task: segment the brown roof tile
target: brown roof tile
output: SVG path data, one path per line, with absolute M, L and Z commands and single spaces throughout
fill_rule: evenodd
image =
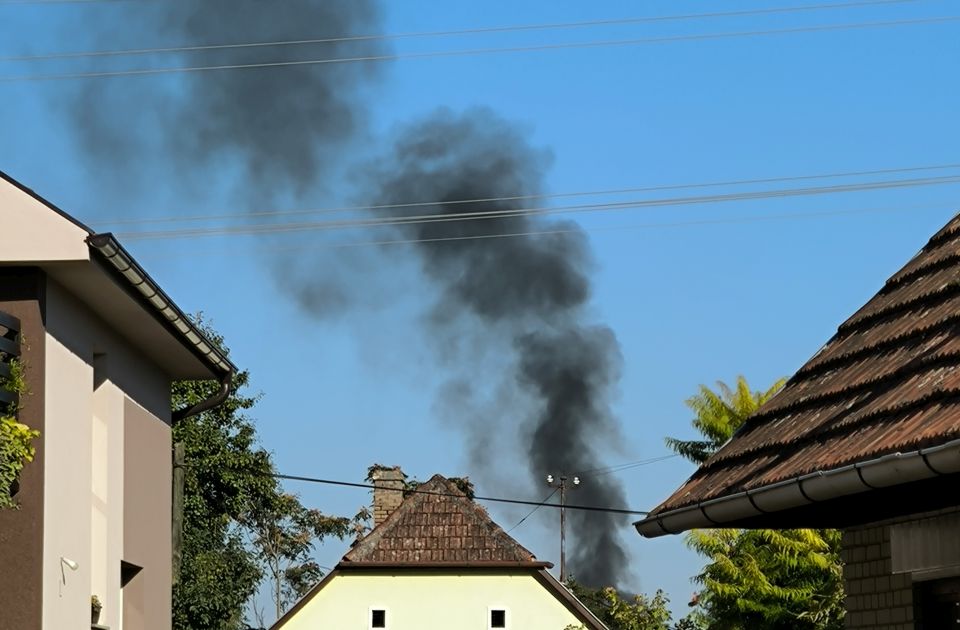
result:
M 757 488 L 819 470 L 826 470 L 892 453 L 913 450 L 960 438 L 960 215 L 956 216 L 912 259 L 887 281 L 879 293 L 840 326 L 835 336 L 789 380 L 785 387 L 750 418 L 734 438 L 714 455 L 654 513 L 667 511 L 715 498 Z
M 493 522 L 484 508 L 468 498 L 450 481 L 439 475 L 435 475 L 404 500 L 402 504 L 378 526 L 359 542 L 343 557 L 342 562 L 352 565 L 373 564 L 409 565 L 428 564 L 443 564 L 514 563 L 533 566 L 544 566 L 534 556 Z

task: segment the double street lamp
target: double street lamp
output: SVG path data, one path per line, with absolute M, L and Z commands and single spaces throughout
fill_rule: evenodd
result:
M 569 479 L 564 473 L 557 477 L 549 473 L 546 477 L 546 481 L 549 486 L 559 489 L 560 497 L 560 578 L 561 583 L 566 583 L 565 552 L 565 502 L 567 486 L 569 480 L 575 488 L 580 484 L 580 479 L 577 475 Z

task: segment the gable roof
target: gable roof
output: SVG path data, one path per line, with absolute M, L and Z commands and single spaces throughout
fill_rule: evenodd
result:
M 440 475 L 434 475 L 429 481 L 421 485 L 409 496 L 379 525 L 353 547 L 342 559 L 341 566 L 362 564 L 370 566 L 435 565 L 479 566 L 484 565 L 512 565 L 536 567 L 550 566 L 549 563 L 539 562 L 532 553 L 523 547 L 492 521 L 484 508 L 464 495 L 456 485 Z
M 443 573 L 448 571 L 463 575 L 462 569 L 491 570 L 519 569 L 530 575 L 590 630 L 607 630 L 606 626 L 548 571 L 552 563 L 540 561 L 495 523 L 484 508 L 466 496 L 453 482 L 437 474 L 410 494 L 387 518 L 357 543 L 326 576 L 271 626 L 271 630 L 277 630 L 286 624 L 326 586 L 340 575 L 368 571 L 389 570 L 395 578 L 406 572 L 426 569 Z
M 29 265 L 39 267 L 82 300 L 118 333 L 140 344 L 161 367 L 176 378 L 216 378 L 225 383 L 237 369 L 232 362 L 184 313 L 110 233 L 96 234 L 87 226 L 28 187 L 0 170 L 0 217 L 17 229 L 7 229 L 4 255 L 0 255 L 0 265 Z
M 960 471 L 960 414 L 960 214 L 934 235 L 922 250 L 884 284 L 883 289 L 839 327 L 837 333 L 787 383 L 783 389 L 751 416 L 737 434 L 705 463 L 678 490 L 636 526 L 647 537 L 720 524 L 837 497 Z M 739 508 L 728 501 L 738 498 Z

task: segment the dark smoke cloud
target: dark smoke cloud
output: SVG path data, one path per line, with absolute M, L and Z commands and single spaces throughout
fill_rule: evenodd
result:
M 368 103 L 383 63 L 335 63 L 331 64 L 219 70 L 82 82 L 65 110 L 73 119 L 79 145 L 98 178 L 112 177 L 117 188 L 139 196 L 146 189 L 157 195 L 157 174 L 166 173 L 176 189 L 173 200 L 190 199 L 189 205 L 200 206 L 205 197 L 225 190 L 240 209 L 261 211 L 303 204 L 307 198 L 330 192 L 330 182 L 344 170 L 357 143 L 367 133 Z M 135 33 L 140 39 L 127 44 L 132 47 L 295 41 L 349 37 L 382 32 L 379 2 L 372 0 L 163 0 L 140 4 L 113 24 L 102 25 L 101 48 L 116 48 L 123 33 Z M 342 314 L 354 306 L 344 273 L 336 273 L 343 264 L 331 251 L 271 255 L 266 259 L 281 289 L 290 293 L 301 310 L 320 317 Z M 379 40 L 355 39 L 306 45 L 219 49 L 185 54 L 135 58 L 137 67 L 152 63 L 158 67 L 215 66 L 377 56 L 386 52 Z M 297 272 L 289 278 L 290 269 L 308 264 L 331 272 L 324 282 L 303 282 L 300 277 L 317 275 Z
M 606 465 L 618 431 L 606 402 L 619 377 L 620 351 L 612 331 L 592 323 L 584 310 L 590 299 L 592 262 L 587 238 L 574 224 L 523 215 L 493 219 L 428 222 L 403 226 L 403 238 L 436 241 L 414 246 L 426 277 L 440 295 L 429 319 L 430 332 L 439 331 L 436 348 L 443 363 L 481 373 L 483 348 L 506 351 L 497 364 L 514 370 L 503 382 L 492 384 L 500 403 L 493 413 L 510 418 L 523 414 L 521 430 L 532 476 L 539 482 L 545 472 L 575 472 Z M 202 190 L 228 191 L 242 209 L 263 210 L 266 204 L 293 205 L 325 189 L 330 180 L 356 158 L 355 147 L 366 132 L 366 107 L 381 65 L 352 63 L 175 74 L 161 77 L 84 82 L 67 105 L 82 150 L 99 175 L 114 174 L 120 183 L 165 171 L 177 177 L 175 198 L 183 198 L 182 183 L 200 184 Z M 459 204 L 455 200 L 539 195 L 551 155 L 532 147 L 522 131 L 485 109 L 459 114 L 442 110 L 403 129 L 389 152 L 368 169 L 364 200 L 379 204 L 425 201 L 441 203 L 402 211 L 441 216 L 459 212 L 501 210 L 539 204 L 536 199 Z M 162 0 L 124 13 L 124 23 L 103 26 L 102 48 L 116 48 L 119 33 L 158 38 L 153 42 L 129 41 L 130 46 L 293 40 L 348 36 L 382 31 L 375 0 Z M 355 286 L 371 286 L 352 259 L 315 253 L 286 257 L 270 256 L 279 286 L 305 311 L 321 318 L 357 307 Z M 578 579 L 592 585 L 621 585 L 629 570 L 618 534 L 629 530 L 624 516 L 571 513 L 571 570 Z M 140 62 L 167 65 L 217 65 L 379 55 L 384 52 L 376 41 L 354 40 L 303 47 L 270 47 L 214 51 Z M 624 505 L 624 490 L 610 477 L 587 477 L 570 498 L 584 504 Z M 473 405 L 479 388 L 454 378 L 440 396 Z M 466 434 L 474 454 L 493 447 L 484 437 L 482 418 Z M 483 418 L 478 407 L 462 407 L 459 416 Z M 518 389 L 529 404 L 520 404 L 511 393 Z M 533 236 L 525 233 L 547 229 L 558 233 Z M 139 189 L 156 190 L 157 179 Z
M 115 170 L 138 170 L 152 159 L 147 147 L 159 148 L 159 159 L 177 174 L 202 179 L 208 167 L 232 164 L 240 166 L 248 203 L 298 195 L 321 184 L 343 160 L 342 149 L 363 132 L 366 121 L 366 92 L 383 64 L 347 63 L 212 71 L 83 82 L 70 108 L 83 150 Z M 126 31 L 138 34 L 140 47 L 145 33 L 163 45 L 194 44 L 220 44 L 334 38 L 381 31 L 378 3 L 371 0 L 163 0 L 122 15 L 122 23 L 105 28 L 104 46 Z M 224 49 L 161 57 L 159 61 L 138 57 L 137 66 L 148 63 L 166 66 L 209 66 L 366 56 L 384 53 L 379 41 L 355 40 L 300 46 L 268 46 L 240 49 Z M 148 136 L 155 128 L 163 131 L 157 136 Z
M 573 223 L 549 222 L 529 215 L 490 219 L 425 222 L 402 226 L 405 238 L 428 241 L 415 245 L 426 275 L 442 292 L 429 325 L 434 329 L 439 325 L 451 337 L 477 336 L 486 345 L 509 348 L 516 371 L 511 378 L 534 402 L 532 415 L 523 420 L 531 474 L 539 481 L 545 472 L 578 472 L 603 466 L 617 436 L 617 425 L 607 406 L 611 388 L 619 379 L 621 358 L 617 340 L 609 328 L 590 323 L 584 308 L 589 300 L 591 259 L 586 237 Z M 457 213 L 495 211 L 538 204 L 535 200 L 487 201 L 462 205 L 453 201 L 538 195 L 550 155 L 532 148 L 522 132 L 487 109 L 478 109 L 459 115 L 443 109 L 403 130 L 390 153 L 379 162 L 369 183 L 378 189 L 377 204 L 407 203 L 413 200 L 432 202 L 410 211 L 440 218 Z M 571 569 L 576 578 L 593 585 L 619 585 L 628 574 L 628 562 L 618 534 L 629 526 L 623 515 L 572 512 L 571 519 L 572 546 Z M 611 477 L 587 477 L 573 495 L 579 503 L 618 506 L 626 504 L 623 488 Z M 445 390 L 444 396 L 466 401 L 472 388 L 456 381 Z M 467 430 L 478 443 L 468 447 L 476 452 L 488 448 L 483 431 Z M 437 344 L 441 354 L 456 352 L 454 344 Z M 517 408 L 510 404 L 496 411 L 513 416 Z M 545 236 L 527 233 L 547 230 L 559 231 Z M 455 361 L 470 361 L 460 351 Z M 474 240 L 445 240 L 481 236 Z

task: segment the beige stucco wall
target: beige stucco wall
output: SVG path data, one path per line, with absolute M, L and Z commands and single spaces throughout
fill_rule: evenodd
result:
M 91 594 L 97 594 L 104 604 L 101 622 L 115 630 L 168 630 L 170 626 L 170 459 L 169 390 L 167 377 L 118 337 L 71 294 L 51 280 L 47 288 L 46 379 L 45 400 L 46 410 L 44 476 L 43 629 L 50 630 L 88 629 Z M 147 613 L 142 623 L 124 623 L 120 576 L 121 559 L 144 567 L 134 588 L 139 592 L 140 608 Z M 61 555 L 80 564 L 75 572 L 61 565 Z
M 387 609 L 387 630 L 422 630 L 426 628 L 454 628 L 458 630 L 489 630 L 489 608 L 507 609 L 508 630 L 562 630 L 569 624 L 579 625 L 577 618 L 529 573 L 509 572 L 466 572 L 460 575 L 426 571 L 416 574 L 404 573 L 399 576 L 388 573 L 341 574 L 334 577 L 283 626 L 282 630 L 315 630 L 327 628 L 341 630 L 370 630 L 370 608 Z
M 26 193 L 4 180 L 0 180 L 0 225 L 5 226 L 0 233 L 0 262 L 14 261 L 20 264 L 35 261 L 84 260 L 89 259 L 89 251 L 84 241 L 87 234 L 82 228 L 66 220 Z
M 45 491 L 44 498 L 43 615 L 43 629 L 48 630 L 68 630 L 84 628 L 84 617 L 89 621 L 91 586 L 91 526 L 92 394 L 93 369 L 89 363 L 73 353 L 49 333 L 46 339 L 46 356 L 47 376 L 45 401 L 46 421 L 44 434 L 46 453 L 44 464 Z M 62 556 L 81 565 L 75 572 L 60 562 Z
M 125 605 L 124 630 L 169 630 L 171 622 L 172 573 L 171 566 L 171 488 L 172 478 L 171 429 L 134 402 L 127 400 L 124 406 L 124 482 L 123 495 L 124 507 L 123 552 L 124 560 L 143 568 L 123 590 L 131 595 Z

